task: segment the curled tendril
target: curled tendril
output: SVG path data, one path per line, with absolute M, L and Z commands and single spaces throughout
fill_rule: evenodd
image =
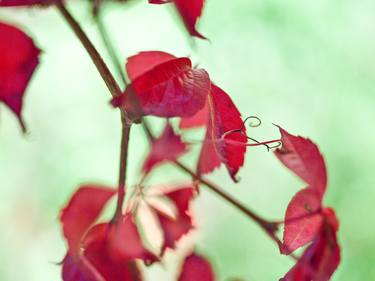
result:
M 258 122 L 256 123 L 249 122 L 248 125 L 253 128 L 259 127 L 262 123 L 261 119 L 259 117 L 255 116 L 249 116 L 244 119 L 241 128 L 232 130 L 226 132 L 221 136 L 221 140 L 224 140 L 226 136 L 231 134 L 234 133 L 240 133 L 245 136 L 248 140 L 255 142 L 255 143 L 254 147 L 256 144 L 260 145 L 264 145 L 267 149 L 268 152 L 272 149 L 277 148 L 281 146 L 281 141 L 278 141 L 277 144 L 271 146 L 266 142 L 261 142 L 255 139 L 248 136 L 244 131 L 246 124 L 249 120 L 255 120 Z
M 256 116 L 250 116 L 246 117 L 243 121 L 243 124 L 241 130 L 244 129 L 245 125 L 246 125 L 247 121 L 252 120 L 254 120 L 258 123 L 255 123 L 255 124 L 250 121 L 249 123 L 248 123 L 250 127 L 255 128 L 261 126 L 262 122 L 260 118 Z

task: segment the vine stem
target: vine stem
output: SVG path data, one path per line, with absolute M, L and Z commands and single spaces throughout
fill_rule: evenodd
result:
M 123 94 L 118 84 L 104 61 L 95 47 L 79 24 L 66 8 L 62 1 L 56 1 L 55 4 L 60 13 L 69 25 L 90 56 L 113 98 Z M 128 151 L 130 131 L 132 122 L 127 117 L 127 113 L 122 109 L 120 109 L 121 113 L 122 132 L 121 137 L 120 162 L 118 186 L 118 198 L 116 210 L 113 219 L 116 220 L 121 216 L 123 203 L 124 202 L 127 168 Z

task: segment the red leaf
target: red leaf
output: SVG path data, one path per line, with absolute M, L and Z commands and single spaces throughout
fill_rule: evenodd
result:
M 298 248 L 310 242 L 315 238 L 321 227 L 322 222 L 321 209 L 321 199 L 314 190 L 310 188 L 305 188 L 307 189 L 300 190 L 293 198 L 289 204 L 285 216 L 285 223 L 283 239 L 284 243 L 284 248 L 280 250 L 284 254 L 289 254 Z
M 211 265 L 207 260 L 202 257 L 195 254 L 192 254 L 186 258 L 183 265 L 182 270 L 178 279 L 178 281 L 195 281 L 199 280 L 210 281 L 214 281 L 215 279 L 214 273 Z
M 295 136 L 290 134 L 280 127 L 279 128 L 282 136 L 281 140 L 283 144 L 282 148 L 276 150 L 275 154 L 281 162 L 309 185 L 309 186 L 317 191 L 321 197 L 323 196 L 326 188 L 327 182 L 326 166 L 325 165 L 324 160 L 317 146 L 310 140 L 299 136 Z
M 127 88 L 124 94 L 112 100 L 113 106 L 122 106 L 132 115 L 134 119 L 138 119 L 142 115 L 152 115 L 162 117 L 188 117 L 197 113 L 204 105 L 211 86 L 210 80 L 208 74 L 202 69 L 193 69 L 189 58 L 179 58 L 167 61 L 157 65 L 142 75 L 137 76 L 144 69 L 143 58 L 137 59 L 133 57 L 133 61 L 142 61 L 138 69 L 131 63 L 132 75 L 137 77 Z M 150 53 L 142 53 L 138 55 L 150 59 Z
M 109 245 L 111 237 L 110 231 L 112 226 L 108 224 L 101 224 L 92 228 L 89 232 L 86 239 L 84 257 L 89 261 L 99 274 L 103 277 L 103 281 L 141 281 L 142 277 L 137 264 L 132 260 L 120 260 L 116 258 L 114 259 L 112 249 Z M 127 235 L 122 238 L 119 245 L 128 244 Z M 134 246 L 130 244 L 129 247 Z M 100 279 L 95 281 L 101 281 Z
M 31 38 L 17 28 L 0 22 L 0 59 L 1 63 L 0 72 L 0 101 L 4 102 L 17 116 L 24 131 L 26 130 L 21 115 L 24 93 L 34 71 L 39 62 L 38 58 L 40 51 L 34 44 Z M 1 2 L 5 5 L 7 3 Z
M 219 164 L 218 159 L 222 163 L 224 163 L 230 175 L 235 182 L 236 180 L 236 175 L 241 167 L 243 166 L 247 140 L 246 133 L 240 113 L 228 95 L 228 94 L 212 83 L 211 93 L 208 99 L 208 104 L 210 113 L 205 142 L 202 149 L 198 165 L 198 173 L 201 174 L 208 173 L 220 165 Z M 242 133 L 238 132 L 228 133 L 228 132 L 241 129 L 242 128 Z
M 23 6 L 40 5 L 45 5 L 52 1 L 50 0 L 1 0 L 0 2 L 0 6 L 10 7 L 15 6 Z
M 132 216 L 129 214 L 123 216 L 116 224 L 112 225 L 109 231 L 108 238 L 108 250 L 110 255 L 112 259 L 120 262 L 126 260 L 141 259 L 149 264 L 154 262 L 159 259 L 144 247 L 143 243 L 135 223 Z
M 176 208 L 177 212 L 176 216 L 172 218 L 156 207 L 152 207 L 158 217 L 163 232 L 164 240 L 161 251 L 163 255 L 166 248 L 174 249 L 178 240 L 182 238 L 182 236 L 186 234 L 193 228 L 191 215 L 189 209 L 190 202 L 195 194 L 194 188 L 189 186 L 189 187 L 178 188 L 178 189 L 164 194 L 167 198 L 173 202 Z
M 180 124 L 179 125 L 180 129 L 188 129 L 193 128 L 206 126 L 208 123 L 209 114 L 208 103 L 206 103 L 204 107 L 194 115 L 191 117 L 181 118 Z
M 214 126 L 210 120 L 207 126 L 206 133 L 203 145 L 202 146 L 198 162 L 197 169 L 198 175 L 210 173 L 211 172 L 215 169 L 221 166 L 222 162 L 222 161 L 217 151 L 216 145 L 215 141 L 217 141 L 212 128 Z
M 149 173 L 155 166 L 167 161 L 172 161 L 177 160 L 177 158 L 186 152 L 187 148 L 186 144 L 182 142 L 181 137 L 174 132 L 172 126 L 168 123 L 167 123 L 163 132 L 161 136 L 153 141 L 152 144 L 151 150 L 143 165 L 143 170 L 145 174 Z
M 154 4 L 163 4 L 167 3 L 172 2 L 174 3 L 189 33 L 193 36 L 200 37 L 198 38 L 207 39 L 196 30 L 196 26 L 197 22 L 201 15 L 204 5 L 205 0 L 149 0 L 149 3 Z
M 155 67 L 163 63 L 176 59 L 176 57 L 168 53 L 163 52 L 159 51 L 144 51 L 146 52 L 141 52 L 136 55 L 132 56 L 127 59 L 126 68 L 129 77 L 132 81 L 151 70 Z
M 106 281 L 91 263 L 83 257 L 81 258 L 68 255 L 64 258 L 62 270 L 62 279 L 65 281 Z
M 284 278 L 280 279 L 280 281 L 328 281 L 340 263 L 340 248 L 338 244 L 336 235 L 338 228 L 338 222 L 332 209 L 324 209 L 324 220 L 319 234 L 312 243 L 305 251 L 294 267 L 286 274 Z
M 174 0 L 175 5 L 181 16 L 187 29 L 192 36 L 194 36 L 198 37 L 202 39 L 206 39 L 204 36 L 199 33 L 196 29 L 196 24 L 202 13 L 203 8 L 204 4 L 204 0 Z
M 107 202 L 116 192 L 115 190 L 99 186 L 81 186 L 72 197 L 67 206 L 61 212 L 60 218 L 63 228 L 64 235 L 68 242 L 69 248 L 69 252 L 73 255 L 77 255 L 79 251 L 82 238 L 89 228 L 95 221 L 101 212 Z

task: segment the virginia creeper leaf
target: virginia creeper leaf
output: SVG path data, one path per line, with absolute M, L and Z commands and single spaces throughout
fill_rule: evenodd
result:
M 35 45 L 30 37 L 16 27 L 0 22 L 0 60 L 1 64 L 0 71 L 0 100 L 10 108 L 18 118 L 22 128 L 25 132 L 25 126 L 21 115 L 23 102 L 24 93 L 33 73 L 39 62 L 39 58 L 38 58 L 40 51 Z
M 305 250 L 302 256 L 295 265 L 280 281 L 329 281 L 340 262 L 340 249 L 337 240 L 338 221 L 332 209 L 325 209 L 324 214 L 323 223 L 321 227 L 320 232 L 309 247 Z
M 220 162 L 224 164 L 233 180 L 237 181 L 236 176 L 241 166 L 243 166 L 247 140 L 246 134 L 246 130 L 243 126 L 243 122 L 240 113 L 228 95 L 216 85 L 212 84 L 211 88 L 211 92 L 208 98 L 209 116 L 209 120 L 207 126 L 207 131 L 204 143 L 198 164 L 198 173 L 203 174 L 211 172 L 217 167 L 220 166 Z M 240 130 L 242 127 L 242 131 L 230 132 L 234 130 Z
M 181 120 L 179 126 L 180 129 L 187 129 L 201 127 L 205 126 L 208 124 L 209 112 L 208 103 L 206 103 L 205 106 L 194 115 L 191 117 L 181 118 Z
M 284 246 L 280 251 L 284 254 L 289 254 L 298 248 L 310 242 L 315 238 L 321 227 L 322 219 L 321 212 L 321 199 L 315 190 L 310 188 L 306 188 L 299 191 L 292 199 L 287 208 L 285 216 L 285 222 L 283 238 Z
M 81 186 L 72 197 L 67 206 L 62 210 L 60 218 L 63 228 L 63 232 L 69 246 L 69 251 L 72 255 L 76 255 L 79 251 L 82 238 L 89 228 L 95 221 L 101 212 L 107 202 L 116 192 L 115 190 L 100 186 L 89 185 L 91 186 Z
M 198 20 L 201 16 L 204 5 L 205 0 L 149 0 L 149 3 L 154 4 L 163 4 L 173 2 L 183 21 L 186 28 L 191 35 L 203 39 L 207 39 L 196 30 L 196 25 Z
M 193 228 L 192 220 L 189 208 L 190 202 L 194 197 L 195 193 L 194 187 L 184 187 L 162 194 L 165 196 L 172 202 L 176 208 L 177 213 L 173 218 L 166 214 L 162 211 L 157 208 L 152 206 L 159 220 L 159 222 L 163 232 L 164 239 L 161 251 L 163 255 L 166 248 L 174 249 L 178 240 L 179 240 Z
M 185 259 L 178 281 L 196 281 L 200 280 L 209 281 L 213 281 L 215 280 L 215 276 L 211 265 L 206 259 L 198 255 L 193 253 Z
M 87 239 L 85 239 L 85 250 L 84 255 L 88 260 L 106 281 L 141 281 L 142 277 L 137 264 L 133 260 L 119 259 L 118 255 L 113 253 L 113 247 L 109 245 L 111 242 L 111 229 L 113 226 L 109 224 L 99 224 L 92 228 L 87 235 Z M 119 246 L 123 247 L 122 245 L 126 244 L 130 247 L 134 247 L 131 243 L 134 241 L 126 239 L 130 236 L 126 235 L 119 241 Z
M 63 263 L 62 272 L 62 277 L 63 281 L 106 281 L 91 263 L 84 257 L 74 257 L 68 254 L 64 259 Z
M 145 248 L 139 233 L 137 227 L 131 214 L 128 214 L 120 218 L 115 224 L 111 225 L 108 236 L 108 250 L 110 255 L 112 259 L 120 262 L 126 260 L 142 259 L 144 261 L 149 264 L 154 262 L 159 259 L 153 254 Z
M 308 184 L 309 186 L 317 191 L 322 198 L 326 189 L 327 181 L 327 176 L 325 162 L 317 146 L 310 140 L 299 136 L 295 136 L 290 134 L 280 127 L 279 127 L 281 134 L 282 148 L 276 149 L 275 154 L 280 161 L 288 168 Z
M 136 55 L 132 56 L 127 59 L 126 70 L 131 81 L 153 69 L 155 67 L 165 62 L 176 59 L 176 57 L 168 53 L 163 52 L 159 51 L 144 51 L 146 52 L 141 52 Z
M 141 57 L 133 57 L 131 61 L 130 68 L 132 71 L 129 76 L 136 77 L 122 95 L 113 99 L 111 103 L 115 106 L 123 106 L 126 111 L 130 113 L 134 119 L 138 119 L 142 115 L 152 115 L 162 117 L 188 117 L 193 115 L 199 111 L 205 104 L 211 85 L 209 77 L 205 70 L 201 69 L 193 69 L 189 58 L 178 58 L 162 62 L 143 74 L 139 75 L 144 69 L 144 61 L 142 57 L 146 57 L 145 60 L 151 58 L 148 52 L 137 55 Z M 134 66 L 134 61 L 141 61 L 139 68 Z
M 0 6 L 10 7 L 15 6 L 24 6 L 41 5 L 45 5 L 51 2 L 53 0 L 0 0 Z
M 143 172 L 146 174 L 150 172 L 155 166 L 167 161 L 171 161 L 178 160 L 176 159 L 187 151 L 187 145 L 181 141 L 181 137 L 174 132 L 172 126 L 168 123 L 167 123 L 163 132 L 161 136 L 153 141 L 151 145 L 151 150 L 144 163 L 143 168 Z

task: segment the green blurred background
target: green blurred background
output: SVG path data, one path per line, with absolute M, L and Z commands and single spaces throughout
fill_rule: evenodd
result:
M 244 116 L 255 115 L 263 119 L 262 127 L 248 130 L 250 135 L 259 139 L 279 137 L 273 123 L 280 124 L 292 133 L 308 136 L 318 144 L 326 159 L 330 181 L 324 204 L 334 207 L 341 222 L 339 240 L 342 247 L 342 263 L 332 280 L 375 280 L 375 225 L 373 217 L 375 210 L 374 144 L 375 136 L 375 2 L 371 0 L 354 1 L 246 0 L 208 0 L 198 29 L 212 41 L 190 40 L 171 7 L 147 5 L 147 0 L 129 4 L 110 4 L 106 6 L 105 20 L 124 63 L 127 56 L 146 50 L 161 50 L 182 56 L 187 55 L 210 73 L 211 78 L 229 93 Z M 19 25 L 32 35 L 43 52 L 40 65 L 25 96 L 24 117 L 31 133 L 23 137 L 13 115 L 1 104 L 0 137 L 0 281 L 49 281 L 60 280 L 60 268 L 55 265 L 64 255 L 65 247 L 57 217 L 60 209 L 81 183 L 94 182 L 115 186 L 118 169 L 120 126 L 118 113 L 109 106 L 109 94 L 87 55 L 55 9 L 0 9 L 0 19 Z M 238 276 L 247 281 L 276 281 L 293 265 L 290 258 L 279 255 L 277 247 L 255 224 L 216 196 L 203 188 L 202 194 L 194 204 L 199 232 L 194 235 L 198 250 L 213 261 L 219 281 Z M 281 219 L 287 204 L 295 192 L 305 186 L 263 148 L 251 148 L 247 154 L 246 164 L 240 173 L 242 180 L 234 186 L 223 168 L 210 176 L 230 193 L 268 218 Z M 129 182 L 135 184 L 139 179 L 139 169 L 148 147 L 142 131 L 139 127 L 133 129 L 130 150 Z M 105 52 L 86 3 L 71 1 L 70 7 L 101 51 Z M 166 273 L 183 257 L 168 253 L 164 266 L 152 266 L 146 280 L 172 280 L 173 272 Z M 189 179 L 170 166 L 157 169 L 152 181 L 160 184 Z M 191 164 L 194 158 L 183 159 Z

